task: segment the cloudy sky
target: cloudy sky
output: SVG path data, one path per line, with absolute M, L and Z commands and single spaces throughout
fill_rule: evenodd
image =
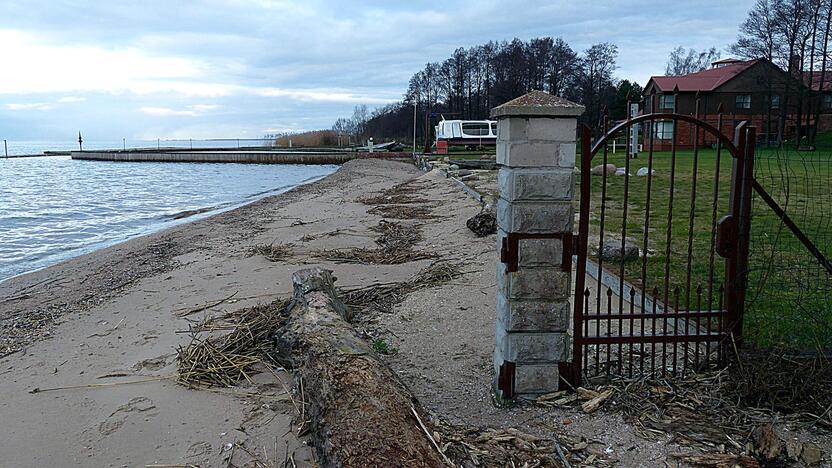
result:
M 498 0 L 391 1 L 177 0 L 108 1 L 44 0 L 34 1 L 2 0 L 0 10 L 0 140 L 62 140 L 76 138 L 79 129 L 91 140 L 234 137 L 260 137 L 265 133 L 330 127 L 335 118 L 349 115 L 358 102 L 375 106 L 400 99 L 410 76 L 428 62 L 444 59 L 457 47 L 517 37 L 561 36 L 578 51 L 596 42 L 612 41 L 620 47 L 617 76 L 644 82 L 650 75 L 662 73 L 669 50 L 679 45 L 700 49 L 715 46 L 724 49 L 732 40 L 752 1 L 608 1 L 564 0 L 532 1 Z

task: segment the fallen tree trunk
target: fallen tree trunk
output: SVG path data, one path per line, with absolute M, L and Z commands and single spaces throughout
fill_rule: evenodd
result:
M 373 351 L 349 324 L 351 317 L 334 291 L 334 279 L 329 271 L 317 268 L 298 271 L 293 275 L 294 297 L 289 309 L 289 320 L 274 337 L 279 356 L 296 371 L 303 385 L 306 404 L 305 417 L 309 420 L 313 440 L 324 467 L 363 467 L 378 466 L 439 467 L 448 464 L 447 458 L 440 452 L 417 402 L 392 371 L 378 359 Z

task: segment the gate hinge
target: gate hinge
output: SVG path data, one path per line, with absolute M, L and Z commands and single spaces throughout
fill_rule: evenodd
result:
M 499 372 L 497 382 L 497 387 L 501 392 L 501 398 L 510 399 L 514 398 L 515 374 L 515 370 L 516 366 L 514 362 L 508 361 L 503 361 L 499 368 Z
M 716 251 L 721 257 L 726 258 L 733 256 L 736 251 L 736 249 L 738 238 L 738 228 L 737 223 L 734 217 L 730 215 L 724 216 L 718 221 L 716 229 Z
M 575 249 L 575 243 L 578 237 L 571 233 L 508 233 L 502 239 L 500 250 L 500 262 L 507 264 L 506 271 L 508 273 L 518 271 L 519 263 L 519 244 L 521 239 L 561 239 L 562 243 L 562 250 L 561 267 L 563 272 L 571 272 L 572 266 L 572 256 Z

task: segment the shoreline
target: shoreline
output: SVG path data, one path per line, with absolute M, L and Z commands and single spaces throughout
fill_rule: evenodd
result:
M 186 224 L 202 220 L 237 209 L 270 197 L 276 197 L 289 192 L 305 185 L 313 184 L 336 173 L 337 169 L 331 173 L 323 176 L 314 176 L 301 181 L 297 184 L 284 186 L 251 195 L 240 200 L 207 207 L 181 211 L 176 213 L 159 215 L 157 224 L 151 224 L 139 232 L 116 237 L 112 239 L 82 247 L 73 251 L 67 256 L 63 256 L 53 263 L 15 274 L 6 278 L 0 278 L 0 289 L 6 282 L 25 275 L 36 273 L 42 270 L 56 266 L 78 257 L 91 254 L 110 247 L 136 239 L 154 234 Z M 45 256 L 48 257 L 55 254 Z

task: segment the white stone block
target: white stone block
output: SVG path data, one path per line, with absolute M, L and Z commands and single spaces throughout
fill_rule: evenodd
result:
M 529 333 L 525 332 L 508 332 L 498 323 L 496 331 L 497 350 L 495 357 L 499 354 L 500 359 L 514 362 L 518 364 L 535 363 L 559 363 L 567 356 L 567 334 L 560 332 Z
M 576 141 L 576 119 L 570 118 L 552 118 L 534 117 L 528 119 L 528 124 L 526 132 L 526 139 L 534 141 L 549 141 L 572 142 Z
M 573 208 L 571 202 L 510 202 L 500 197 L 497 202 L 496 213 L 498 227 L 506 232 L 523 233 L 549 233 L 572 232 L 574 220 Z
M 500 197 L 510 201 L 564 201 L 573 199 L 575 180 L 574 170 L 559 168 L 520 168 L 502 167 L 498 173 L 498 184 Z
M 523 141 L 527 140 L 527 131 L 528 119 L 519 117 L 510 117 L 506 118 L 498 119 L 498 126 L 497 137 L 498 141 Z
M 542 142 L 516 141 L 512 140 L 504 143 L 504 149 L 498 148 L 496 163 L 501 165 L 512 167 L 556 167 L 558 160 L 558 152 L 560 144 L 556 142 Z
M 554 302 L 568 299 L 571 282 L 571 276 L 569 272 L 564 272 L 559 268 L 528 268 L 513 272 L 507 272 L 507 264 L 497 263 L 497 292 L 512 300 L 533 300 Z
M 506 331 L 514 332 L 519 331 L 556 332 L 565 332 L 569 328 L 570 314 L 571 309 L 569 301 L 565 299 L 553 302 L 547 301 L 531 301 L 509 300 L 503 294 L 498 293 L 496 298 L 497 312 L 497 320 L 501 322 Z
M 520 268 L 539 267 L 561 267 L 563 259 L 563 243 L 561 238 L 543 238 L 541 239 L 520 239 L 518 242 L 518 265 Z M 497 251 L 501 251 L 503 239 L 508 236 L 504 230 L 498 228 L 497 233 Z
M 515 382 L 514 393 L 521 395 L 537 395 L 557 391 L 559 387 L 559 364 L 521 364 L 515 367 Z
M 559 145 L 558 156 L 558 165 L 563 168 L 574 169 L 576 162 L 576 143 L 563 143 Z
M 544 238 L 542 239 L 520 239 L 518 242 L 518 264 L 519 268 L 540 267 L 560 267 L 563 263 L 563 243 L 561 239 L 555 238 Z

